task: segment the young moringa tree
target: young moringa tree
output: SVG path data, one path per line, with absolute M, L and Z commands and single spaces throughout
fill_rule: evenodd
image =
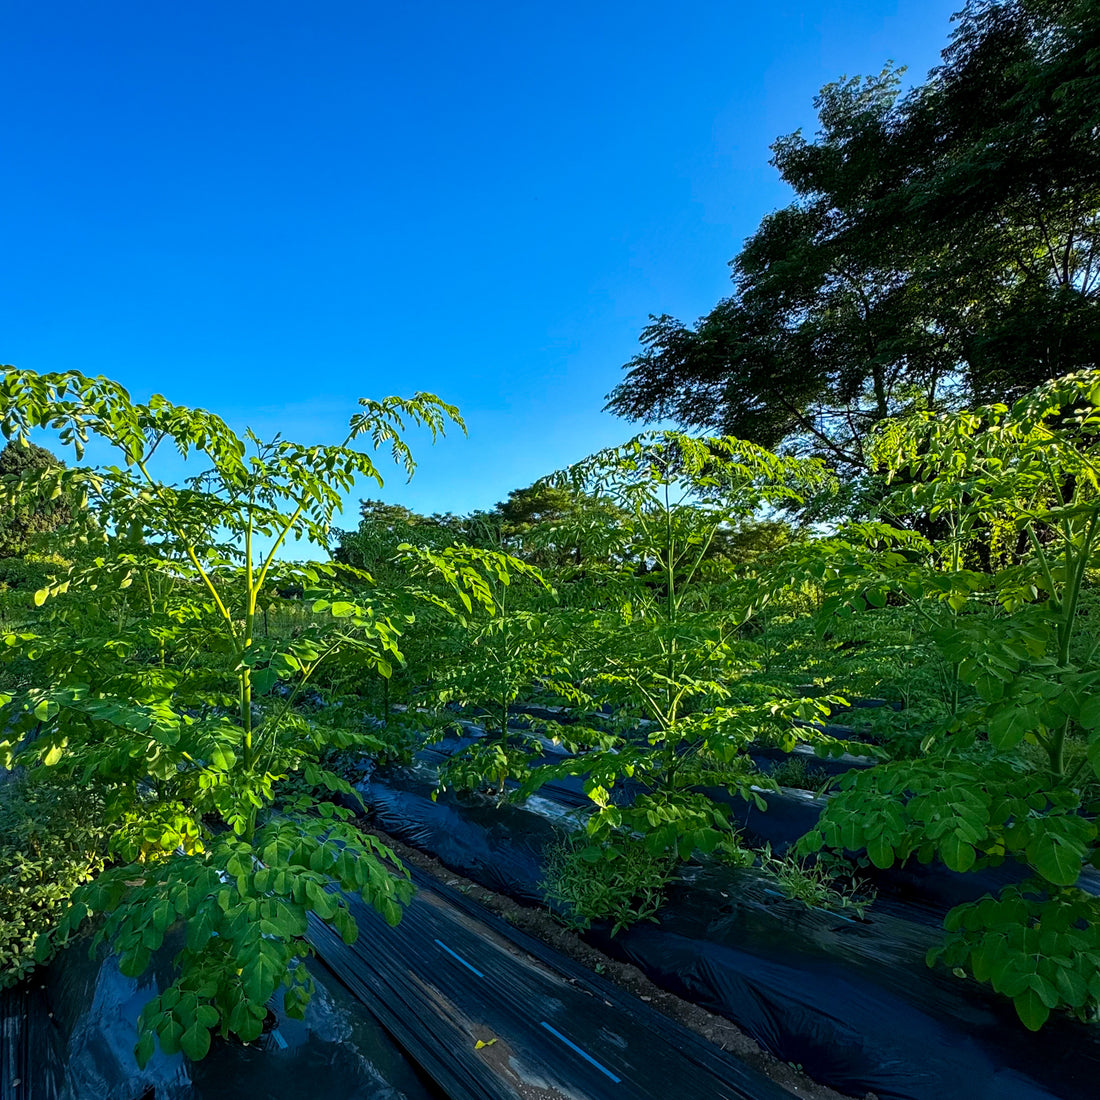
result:
M 557 679 L 563 675 L 560 647 L 555 646 L 551 628 L 556 594 L 538 569 L 503 552 L 470 547 L 452 547 L 441 552 L 409 547 L 405 551 L 420 572 L 444 580 L 463 568 L 468 576 L 480 568 L 485 582 L 481 595 L 458 592 L 466 607 L 439 631 L 432 682 L 424 687 L 422 699 L 435 705 L 456 703 L 468 709 L 465 714 L 485 727 L 487 738 L 453 755 L 440 770 L 440 789 L 492 787 L 502 794 L 506 778 L 525 775 L 528 759 L 542 751 L 528 736 L 512 736 L 509 721 L 513 705 L 533 689 L 550 684 L 566 689 Z
M 802 847 L 865 850 L 870 861 L 883 869 L 914 855 L 926 862 L 936 855 L 953 871 L 964 872 L 1013 858 L 1029 867 L 1031 879 L 947 914 L 947 946 L 936 954 L 1011 998 L 1024 1025 L 1038 1030 L 1056 1007 L 1094 1014 L 1100 1001 L 1100 903 L 1076 885 L 1084 865 L 1099 866 L 1100 680 L 1095 570 L 1100 539 L 1100 372 L 1086 371 L 1042 385 L 1010 407 L 1000 404 L 948 416 L 929 416 L 885 426 L 876 449 L 890 475 L 904 480 L 894 502 L 898 515 L 924 511 L 950 534 L 936 545 L 911 532 L 877 525 L 863 530 L 869 541 L 835 541 L 818 556 L 818 572 L 828 586 L 822 616 L 852 615 L 904 601 L 924 620 L 929 638 L 954 671 L 948 718 L 924 740 L 919 757 L 896 759 L 848 776 Z M 990 570 L 967 568 L 966 549 L 975 542 L 989 549 Z
M 744 748 L 765 730 L 794 748 L 791 717 L 814 718 L 825 710 L 822 701 L 780 698 L 754 681 L 754 662 L 736 636 L 738 627 L 752 614 L 754 598 L 736 585 L 730 565 L 711 556 L 730 524 L 783 504 L 798 503 L 828 485 L 829 477 L 821 462 L 778 456 L 734 437 L 692 437 L 674 432 L 651 432 L 599 453 L 551 477 L 553 483 L 593 497 L 620 514 L 618 547 L 601 562 L 590 563 L 586 604 L 563 608 L 559 630 L 567 640 L 573 681 L 586 695 L 588 706 L 608 704 L 625 719 L 642 720 L 622 737 L 593 736 L 584 755 L 534 771 L 524 789 L 564 774 L 582 774 L 595 808 L 587 826 L 592 843 L 576 856 L 591 864 L 620 858 L 613 839 L 632 833 L 641 835 L 651 856 L 662 861 L 688 858 L 695 849 L 737 851 L 725 807 L 702 794 L 700 787 L 722 787 L 763 804 L 753 787 L 771 785 L 756 770 Z M 611 791 L 631 779 L 636 795 L 612 799 Z M 828 740 L 807 728 L 804 739 Z
M 305 937 L 309 912 L 333 924 L 350 943 L 357 930 L 343 898 L 324 889 L 332 883 L 360 894 L 394 924 L 412 888 L 388 849 L 346 823 L 347 810 L 298 798 L 271 812 L 282 777 L 301 769 L 312 784 L 343 792 L 349 787 L 318 763 L 326 748 L 370 745 L 362 730 L 339 728 L 338 713 L 306 719 L 293 707 L 294 695 L 328 657 L 354 650 L 366 669 L 386 676 L 399 656 L 397 628 L 381 614 L 336 590 L 332 566 L 280 563 L 276 555 L 292 536 L 326 547 L 331 519 L 358 476 L 383 480 L 362 442 L 387 446 L 411 476 L 415 463 L 401 433 L 407 424 L 426 426 L 436 437 L 449 422 L 463 426 L 457 410 L 429 394 L 362 402 L 341 446 L 312 446 L 235 434 L 218 416 L 172 404 L 159 395 L 139 404 L 117 383 L 72 372 L 44 375 L 9 368 L 0 387 L 0 431 L 22 440 L 34 428 L 52 428 L 82 459 L 89 438 L 116 451 L 118 465 L 50 467 L 5 488 L 12 504 L 64 492 L 88 505 L 74 514 L 73 540 L 85 543 L 65 575 L 35 595 L 47 618 L 40 629 L 5 636 L 6 653 L 28 656 L 39 672 L 33 687 L 0 697 L 0 717 L 10 730 L 2 759 L 100 792 L 113 827 L 110 854 L 116 865 L 75 893 L 53 939 L 40 942 L 43 957 L 92 915 L 101 915 L 94 942 L 110 942 L 126 975 L 142 974 L 170 928 L 182 922 L 186 933 L 175 981 L 145 1008 L 140 1022 L 139 1061 L 147 1061 L 158 1038 L 163 1049 L 202 1058 L 213 1030 L 248 1041 L 259 1036 L 268 998 L 284 984 L 287 1012 L 302 1013 L 312 985 L 299 959 L 310 952 Z M 258 636 L 257 611 L 274 592 L 294 585 L 319 592 L 313 622 L 288 640 Z M 204 458 L 210 467 L 177 486 L 160 479 L 153 459 L 161 446 Z

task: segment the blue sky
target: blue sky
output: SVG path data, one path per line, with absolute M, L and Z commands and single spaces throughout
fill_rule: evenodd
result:
M 234 425 L 312 442 L 337 442 L 357 397 L 430 390 L 461 407 L 471 436 L 418 447 L 420 470 L 409 487 L 395 472 L 382 495 L 422 511 L 486 508 L 515 488 L 638 430 L 600 410 L 651 311 L 695 319 L 729 291 L 727 263 L 764 214 L 790 201 L 769 161 L 768 145 L 781 133 L 814 129 L 813 95 L 838 76 L 876 72 L 892 58 L 921 80 L 947 41 L 956 0 L 779 0 L 773 3 L 427 3 L 317 2 L 65 3 L 7 0 L 0 15 L 2 51 L 0 361 L 43 371 L 73 368 L 118 379 L 141 399 L 153 392 L 218 412 Z

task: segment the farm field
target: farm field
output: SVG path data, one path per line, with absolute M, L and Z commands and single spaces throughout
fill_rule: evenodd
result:
M 550 910 L 609 954 L 636 964 L 659 985 L 728 1018 L 775 1055 L 846 1095 L 932 1097 L 967 1073 L 989 1081 L 987 1095 L 1086 1095 L 1096 1054 L 1094 935 L 1098 708 L 1093 568 L 1100 504 L 1094 487 L 1100 382 L 1091 372 L 1046 384 L 1016 403 L 893 425 L 884 459 L 890 514 L 934 514 L 931 532 L 874 521 L 799 532 L 781 510 L 834 489 L 825 467 L 729 438 L 648 432 L 516 494 L 528 516 L 422 517 L 365 502 L 359 529 L 342 533 L 331 561 L 296 564 L 251 550 L 256 533 L 326 535 L 338 479 L 376 468 L 356 436 L 387 440 L 411 469 L 397 415 L 443 430 L 459 414 L 430 396 L 363 404 L 341 449 L 239 440 L 215 415 L 158 402 L 139 406 L 109 381 L 10 372 L 5 385 L 8 422 L 101 436 L 122 449 L 125 466 L 64 466 L 17 439 L 8 448 L 38 458 L 17 489 L 38 494 L 54 551 L 22 566 L 45 583 L 6 592 L 6 891 L 23 922 L 6 925 L 9 982 L 46 960 L 86 926 L 116 954 L 119 978 L 138 978 L 176 942 L 164 987 L 141 1008 L 138 1065 L 181 1052 L 196 1061 L 229 1036 L 258 1041 L 275 992 L 290 1020 L 304 1015 L 316 983 L 303 961 L 321 942 L 355 944 L 366 904 L 384 917 L 371 942 L 400 921 L 415 889 L 390 847 L 356 825 L 360 815 L 494 890 Z M 144 452 L 167 438 L 205 451 L 214 469 L 183 488 L 156 481 Z M 1050 1068 L 1052 1043 L 1068 1053 Z
M 108 42 L 142 89 L 177 87 L 187 49 L 208 50 L 240 84 L 187 85 L 180 117 L 208 118 L 214 161 L 293 147 L 264 177 L 207 174 L 167 214 L 155 185 L 102 219 L 120 239 L 80 255 L 103 276 L 59 284 L 58 318 L 114 317 L 99 285 L 131 287 L 127 338 L 162 350 L 164 365 L 145 375 L 111 343 L 76 355 L 73 331 L 12 289 L 19 364 L 3 367 L 0 391 L 0 1100 L 213 1100 L 231 1096 L 483 1100 L 665 1100 L 1094 1100 L 1100 1078 L 1100 11 L 1095 0 L 969 0 L 923 82 L 897 64 L 821 87 L 812 136 L 802 124 L 768 146 L 783 191 L 740 242 L 721 299 L 654 242 L 676 233 L 633 208 L 668 171 L 689 182 L 700 225 L 715 223 L 715 180 L 672 136 L 698 102 L 721 164 L 762 89 L 797 80 L 832 13 L 745 12 L 744 31 L 719 4 L 657 36 L 655 8 L 614 26 L 597 13 L 543 26 L 528 9 L 477 28 L 429 4 L 413 48 L 406 13 L 378 14 L 395 46 L 364 67 L 355 47 L 369 30 L 360 11 L 281 15 L 261 30 L 226 11 L 226 35 L 136 22 Z M 121 264 L 130 209 L 184 252 L 190 234 L 210 264 L 237 263 L 227 295 L 180 259 L 179 285 L 144 297 L 133 273 L 159 264 L 146 240 Z M 588 355 L 619 345 L 585 326 L 629 316 L 640 346 L 593 406 Z M 48 72 L 88 63 L 84 48 L 42 29 L 29 9 L 17 22 L 25 44 L 54 41 Z M 134 90 L 122 97 L 156 164 L 178 163 Z M 528 233 L 543 321 L 526 325 L 516 241 Z M 609 269 L 639 273 L 645 294 L 699 320 L 639 313 Z M 301 108 L 268 114 L 276 56 L 300 77 Z M 408 281 L 442 254 L 464 270 L 447 296 Z M 916 27 L 905 3 L 888 18 L 869 0 L 844 13 L 851 26 Z M 239 238 L 213 197 L 240 185 Z M 718 105 L 706 91 L 728 69 L 747 82 Z M 393 368 L 353 371 L 350 349 L 367 346 Z M 181 367 L 190 325 L 200 335 L 203 372 Z M 81 252 L 76 205 L 55 232 Z M 598 217 L 573 202 L 586 186 L 603 196 Z M 708 19 L 743 52 L 719 56 Z M 285 256 L 271 251 L 274 210 L 285 225 Z M 532 133 L 557 152 L 525 161 Z M 107 65 L 88 102 L 116 88 Z M 239 67 L 228 40 L 259 51 Z M 19 140 L 53 156 L 22 121 Z M 89 175 L 89 196 L 116 194 Z

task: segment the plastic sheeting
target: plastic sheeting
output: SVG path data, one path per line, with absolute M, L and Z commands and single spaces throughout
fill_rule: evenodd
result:
M 809 771 L 824 777 L 835 777 L 855 768 L 864 768 L 872 766 L 877 762 L 874 758 L 866 756 L 856 756 L 846 753 L 836 757 L 820 757 L 810 745 L 799 745 L 789 752 L 782 749 L 762 746 L 750 747 L 749 755 L 760 770 L 766 773 L 771 771 L 776 765 L 794 760 L 801 760 Z
M 361 933 L 350 947 L 320 921 L 311 921 L 311 937 L 325 958 L 453 1100 L 510 1100 L 517 1096 L 567 1100 L 662 1100 L 679 1095 L 704 1100 L 783 1100 L 787 1095 L 779 1086 L 602 979 L 499 920 L 455 891 L 414 871 L 419 891 L 396 928 L 390 928 L 358 899 L 349 899 Z
M 133 1054 L 136 1017 L 166 976 L 156 969 L 139 981 L 122 976 L 113 960 L 91 961 L 84 948 L 73 946 L 18 987 L 0 993 L 0 1100 L 240 1100 L 295 1100 L 316 1095 L 352 1100 L 437 1100 L 441 1095 L 428 1086 L 385 1032 L 353 997 L 313 964 L 318 989 L 302 1022 L 284 1016 L 278 995 L 272 1001 L 278 1024 L 261 1039 L 247 1046 L 216 1039 L 206 1059 L 194 1064 L 181 1055 L 167 1056 L 158 1048 L 144 1070 L 139 1069 Z
M 386 780 L 378 776 L 356 786 L 378 826 L 391 835 L 440 859 L 445 865 L 495 891 L 532 904 L 542 904 L 542 854 L 546 846 L 561 836 L 550 821 L 506 804 L 498 807 L 477 796 L 466 797 L 443 791 L 435 802 L 431 797 L 435 782 L 406 769 L 397 769 Z
M 728 1017 L 783 1060 L 799 1063 L 813 1076 L 850 1095 L 870 1089 L 883 1100 L 935 1100 L 964 1094 L 971 1100 L 1084 1100 L 1095 1097 L 1100 1079 L 1100 1035 L 1063 1017 L 1054 1020 L 1037 1036 L 1022 1028 L 1010 1003 L 973 982 L 925 965 L 924 954 L 939 939 L 936 930 L 874 908 L 863 922 L 780 898 L 753 872 L 708 868 L 694 882 L 674 886 L 658 927 L 641 924 L 616 937 L 600 936 L 603 948 L 643 967 L 659 984 Z
M 49 1010 L 42 987 L 35 983 L 25 982 L 18 987 L 0 992 L 0 1100 L 58 1100 L 64 1083 L 63 1053 L 59 1046 L 57 1029 L 50 1024 Z
M 673 890 L 658 927 L 642 923 L 611 938 L 603 928 L 591 933 L 604 949 L 636 964 L 659 984 L 730 1018 L 781 1059 L 801 1064 L 813 1077 L 852 1095 L 871 1091 L 885 1100 L 939 1100 L 964 1094 L 975 1100 L 1094 1100 L 1100 1088 L 1100 1047 L 1095 1032 L 1062 1017 L 1051 1021 L 1037 1037 L 1023 1029 L 1010 1005 L 977 984 L 925 966 L 923 953 L 939 938 L 926 909 L 897 896 L 881 899 L 864 922 L 802 906 L 772 893 L 756 872 L 713 868 Z M 551 822 L 523 808 L 443 793 L 432 803 L 430 780 L 403 771 L 374 778 L 363 796 L 378 811 L 377 824 L 483 885 L 529 902 L 540 896 L 541 853 L 557 834 Z

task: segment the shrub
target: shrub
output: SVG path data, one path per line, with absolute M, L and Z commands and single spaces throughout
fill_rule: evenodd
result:
M 0 989 L 15 984 L 35 967 L 34 948 L 36 937 L 54 927 L 75 888 L 92 877 L 102 866 L 107 834 L 101 801 L 87 791 L 64 785 L 32 784 L 13 776 L 0 785 L 0 911 L 5 915 L 0 924 Z

